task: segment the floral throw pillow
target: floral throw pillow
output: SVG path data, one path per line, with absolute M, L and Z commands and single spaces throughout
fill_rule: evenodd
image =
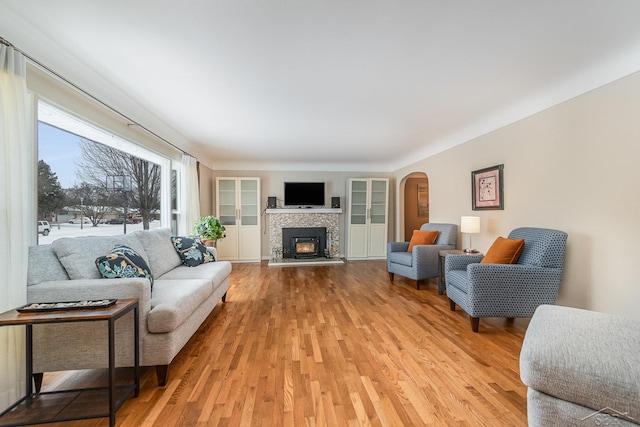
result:
M 215 261 L 213 256 L 206 248 L 201 239 L 197 237 L 187 237 L 173 236 L 171 239 L 174 247 L 178 253 L 183 264 L 190 267 L 194 267 L 207 262 L 211 262 Z
M 151 288 L 153 288 L 153 276 L 147 263 L 142 256 L 128 246 L 122 245 L 114 245 L 112 251 L 108 254 L 97 258 L 95 262 L 97 268 L 103 278 L 122 278 L 143 277 L 149 279 L 151 283 Z

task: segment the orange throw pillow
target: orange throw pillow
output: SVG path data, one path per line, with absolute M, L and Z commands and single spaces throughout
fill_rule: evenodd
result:
M 524 239 L 511 239 L 500 237 L 499 236 L 489 249 L 484 257 L 481 261 L 481 263 L 488 264 L 516 264 L 524 248 Z
M 438 237 L 439 231 L 430 231 L 414 230 L 408 249 L 408 252 L 412 252 L 413 246 L 418 245 L 433 245 Z

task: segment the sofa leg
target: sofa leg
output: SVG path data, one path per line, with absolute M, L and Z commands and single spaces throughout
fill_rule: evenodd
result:
M 34 388 L 36 393 L 40 393 L 43 381 L 43 373 L 33 373 L 32 376 L 34 384 Z
M 470 317 L 471 327 L 473 332 L 478 332 L 479 326 L 480 317 Z
M 449 297 L 449 301 L 450 309 L 451 311 L 455 311 L 456 307 L 456 303 L 452 300 Z
M 158 385 L 159 386 L 164 386 L 167 384 L 168 376 L 168 365 L 157 365 L 155 366 Z
M 418 280 L 414 281 L 416 282 L 416 289 L 419 290 L 420 288 L 420 280 Z
M 225 294 L 223 295 L 221 299 L 223 303 L 226 302 L 227 293 L 225 291 Z
M 389 273 L 388 272 L 390 281 L 392 281 L 393 283 L 394 279 L 394 273 L 390 272 Z

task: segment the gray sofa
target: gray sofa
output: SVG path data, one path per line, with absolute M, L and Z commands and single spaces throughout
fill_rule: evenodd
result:
M 195 267 L 184 266 L 171 241 L 171 232 L 167 229 L 155 229 L 117 236 L 93 236 L 59 239 L 48 245 L 31 247 L 29 253 L 27 297 L 29 302 L 75 301 L 89 299 L 134 298 L 139 299 L 140 366 L 155 366 L 159 385 L 166 385 L 169 364 L 198 329 L 220 300 L 225 301 L 232 264 L 226 261 L 209 262 Z M 35 388 L 40 386 L 43 372 L 67 370 L 103 368 L 108 366 L 107 328 L 105 322 L 87 322 L 70 324 L 35 325 L 33 329 Z M 95 259 L 109 253 L 115 244 L 126 245 L 138 252 L 147 262 L 154 278 L 153 289 L 148 278 L 129 278 L 103 279 L 95 266 Z M 116 322 L 116 366 L 133 366 L 133 312 Z
M 526 332 L 520 358 L 521 379 L 528 388 L 528 426 L 549 426 L 553 425 L 574 426 L 606 425 L 631 426 L 640 424 L 640 320 L 561 306 L 542 305 L 536 309 Z

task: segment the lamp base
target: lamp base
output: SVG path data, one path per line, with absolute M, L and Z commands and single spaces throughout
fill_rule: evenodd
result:
M 472 248 L 467 248 L 463 249 L 463 252 L 468 253 L 476 253 L 480 252 L 476 249 Z

